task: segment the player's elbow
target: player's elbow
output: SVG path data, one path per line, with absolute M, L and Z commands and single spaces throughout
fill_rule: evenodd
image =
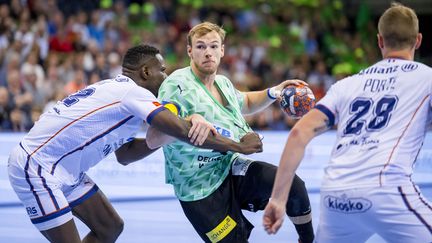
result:
M 298 146 L 302 146 L 305 147 L 309 141 L 307 133 L 308 132 L 303 129 L 295 126 L 291 129 L 289 136 L 289 139 L 296 142 L 294 143 L 298 145 Z
M 127 160 L 117 158 L 118 163 L 124 166 L 128 165 L 130 162 Z
M 128 159 L 126 158 L 128 157 L 120 152 L 116 151 L 115 153 L 117 161 L 118 161 L 118 163 L 124 166 L 128 165 L 131 161 Z

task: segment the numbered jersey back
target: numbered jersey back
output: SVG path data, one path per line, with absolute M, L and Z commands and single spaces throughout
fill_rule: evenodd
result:
M 409 183 L 409 178 L 412 172 L 412 167 L 422 145 L 427 126 L 431 121 L 432 69 L 420 63 L 397 59 L 385 59 L 353 76 L 344 79 L 334 84 L 323 99 L 318 103 L 317 108 L 326 114 L 331 122 L 337 123 L 338 127 L 336 143 L 332 152 L 332 157 L 325 174 L 324 188 L 338 188 L 358 186 L 376 186 L 376 185 Z

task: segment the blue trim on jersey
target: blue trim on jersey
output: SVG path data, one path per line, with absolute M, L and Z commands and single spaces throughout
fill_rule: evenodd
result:
M 39 164 L 38 166 L 38 174 L 42 181 L 43 187 L 47 190 L 54 205 L 56 209 L 57 210 L 61 209 L 60 208 L 57 201 L 54 196 L 52 191 L 50 187 L 49 188 L 46 182 L 46 180 L 42 175 L 41 173 L 42 169 L 42 168 Z
M 30 155 L 24 148 L 22 144 L 22 142 L 20 142 L 19 145 L 26 153 L 28 155 Z
M 147 117 L 146 121 L 150 126 L 151 124 L 151 123 L 153 119 L 155 116 L 156 115 L 160 112 L 164 110 L 166 110 L 166 108 L 162 106 L 161 106 L 157 108 L 150 113 Z
M 94 185 L 88 192 L 79 198 L 69 203 L 69 205 L 71 208 L 75 208 L 73 207 L 77 206 L 96 193 L 99 189 L 97 185 Z
M 71 210 L 71 208 L 69 207 L 67 207 L 60 210 L 46 216 L 39 217 L 34 219 L 31 219 L 31 222 L 34 224 L 42 223 L 50 220 L 61 216 L 70 212 Z
M 83 145 L 67 153 L 61 157 L 60 158 L 59 160 L 55 162 L 52 168 L 51 172 L 52 176 L 56 167 L 61 160 L 67 156 L 77 151 L 84 149 L 84 147 L 88 146 L 94 142 L 108 134 L 112 131 L 116 129 L 121 126 L 134 117 L 135 116 L 129 116 L 118 123 L 104 132 L 99 135 L 98 135 Z
M 30 159 L 30 155 L 27 152 L 23 147 L 21 143 L 20 142 L 20 146 L 27 154 L 28 155 L 27 158 L 24 170 L 25 176 L 26 181 L 28 184 L 32 193 L 36 200 L 40 210 L 41 210 L 42 215 L 45 215 L 45 212 L 40 201 L 39 197 L 34 189 L 34 187 L 31 182 L 30 179 L 30 177 L 28 173 Z
M 314 107 L 315 108 L 319 110 L 325 114 L 329 119 L 329 125 L 330 127 L 334 125 L 335 123 L 335 116 L 332 111 L 331 111 L 326 107 L 323 105 L 319 104 Z
M 403 191 L 401 186 L 398 186 L 398 190 L 401 196 L 404 203 L 408 210 L 414 214 L 419 220 L 429 231 L 432 235 L 432 226 L 428 224 L 426 220 L 422 217 L 422 215 L 413 208 L 410 204 L 407 198 L 405 193 Z M 423 201 L 421 197 L 418 198 L 422 201 Z M 415 187 L 413 189 L 417 191 Z M 426 206 L 428 206 L 427 203 Z

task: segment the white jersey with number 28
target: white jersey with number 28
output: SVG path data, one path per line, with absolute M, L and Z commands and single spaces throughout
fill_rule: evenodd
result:
M 316 107 L 327 115 L 331 125 L 337 124 L 337 139 L 332 152 L 330 161 L 325 170 L 322 189 L 343 189 L 357 187 L 373 187 L 387 185 L 409 185 L 415 162 L 421 148 L 427 128 L 431 120 L 432 68 L 418 62 L 389 58 L 379 62 L 353 76 L 348 77 L 338 82 L 332 86 L 324 98 L 319 101 Z

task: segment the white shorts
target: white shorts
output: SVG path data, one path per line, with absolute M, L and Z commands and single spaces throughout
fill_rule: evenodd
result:
M 87 175 L 83 173 L 78 183 L 72 186 L 67 185 L 44 169 L 27 154 L 21 146 L 16 146 L 13 150 L 9 158 L 8 163 L 9 180 L 14 190 L 26 209 L 32 223 L 41 231 L 47 230 L 62 225 L 73 218 L 71 211 L 72 208 L 80 204 L 98 191 L 98 187 Z
M 408 186 L 372 188 L 366 188 L 335 191 L 321 191 L 320 212 L 320 217 L 316 237 L 316 242 L 321 243 L 329 242 L 333 243 L 338 242 L 350 243 L 361 242 L 366 242 L 375 232 L 387 242 L 398 243 L 396 242 L 407 243 L 432 242 L 432 205 L 420 192 L 417 186 L 413 185 Z

